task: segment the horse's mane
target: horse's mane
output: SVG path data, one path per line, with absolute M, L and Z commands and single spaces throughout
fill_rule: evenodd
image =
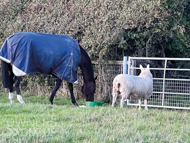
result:
M 79 65 L 82 71 L 82 76 L 83 74 L 84 81 L 93 81 L 94 79 L 94 73 L 92 63 L 90 58 L 85 50 L 79 45 L 81 54 L 81 64 Z

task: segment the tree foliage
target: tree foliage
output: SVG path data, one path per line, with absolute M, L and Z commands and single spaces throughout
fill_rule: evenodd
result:
M 42 32 L 56 34 L 66 34 L 76 38 L 79 42 L 87 51 L 93 60 L 99 60 L 103 59 L 108 60 L 115 60 L 122 59 L 123 56 L 138 56 L 161 57 L 189 57 L 190 49 L 189 50 L 190 44 L 189 40 L 190 36 L 190 4 L 189 0 L 119 0 L 61 0 L 13 0 L 0 0 L 0 44 L 2 44 L 6 37 L 13 33 L 24 31 Z

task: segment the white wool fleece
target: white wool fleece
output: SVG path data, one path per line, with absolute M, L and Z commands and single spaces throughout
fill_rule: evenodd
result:
M 135 76 L 124 74 L 120 74 L 115 77 L 113 81 L 113 94 L 112 92 L 113 98 L 119 94 L 124 99 L 134 98 L 135 99 L 147 99 L 152 95 L 153 89 L 153 80 L 152 75 L 149 68 L 149 64 L 145 70 L 140 64 L 141 74 L 140 72 L 139 76 Z

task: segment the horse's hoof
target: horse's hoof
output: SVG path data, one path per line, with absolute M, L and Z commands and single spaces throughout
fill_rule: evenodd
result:
M 12 99 L 10 99 L 10 103 L 14 103 L 14 100 Z
M 53 105 L 53 101 L 49 100 L 50 104 Z
M 21 104 L 25 104 L 24 100 L 23 100 L 21 95 L 17 95 L 17 99 Z
M 76 106 L 79 106 L 76 102 L 72 103 Z

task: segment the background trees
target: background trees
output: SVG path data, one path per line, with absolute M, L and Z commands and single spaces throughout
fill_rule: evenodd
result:
M 1 46 L 6 37 L 13 33 L 24 31 L 42 32 L 56 34 L 67 34 L 77 39 L 82 46 L 87 50 L 93 60 L 121 60 L 124 56 L 174 57 L 189 57 L 190 49 L 189 50 L 190 44 L 189 40 L 190 36 L 190 0 L 161 0 L 163 1 L 155 0 L 119 0 L 115 1 L 107 0 L 51 0 L 47 1 L 43 0 L 2 0 L 0 3 L 0 43 Z
M 107 64 L 107 60 L 122 60 L 124 56 L 163 57 L 173 57 L 190 58 L 190 26 L 190 0 L 0 0 L 0 45 L 2 45 L 5 40 L 10 34 L 23 31 L 42 32 L 56 34 L 66 34 L 71 36 L 78 40 L 81 45 L 85 48 L 93 61 L 98 61 L 95 67 L 95 75 L 98 75 L 96 97 L 101 97 L 108 103 L 111 99 L 111 94 L 112 82 L 115 75 L 121 72 L 121 67 L 112 67 Z M 42 94 L 41 91 L 46 92 L 46 89 L 51 92 L 51 88 L 55 83 L 52 79 L 50 83 L 50 77 L 36 76 L 38 77 L 28 76 L 23 81 L 22 91 L 30 91 L 33 95 L 37 88 L 38 94 Z M 76 86 L 79 88 L 75 92 L 77 98 L 81 98 L 80 86 Z M 173 66 L 181 68 L 184 63 L 170 63 Z M 61 90 L 61 92 L 66 92 Z

